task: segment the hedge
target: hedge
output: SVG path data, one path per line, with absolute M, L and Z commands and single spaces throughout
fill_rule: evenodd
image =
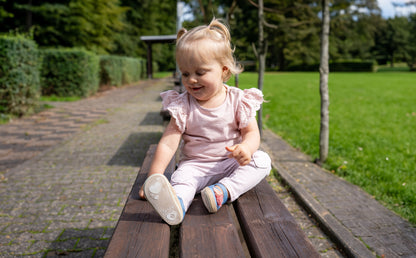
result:
M 374 71 L 374 62 L 372 61 L 338 61 L 336 62 L 330 62 L 329 65 L 329 71 L 332 72 L 370 72 Z M 319 71 L 319 64 L 301 64 L 299 65 L 294 65 L 290 66 L 285 70 L 288 71 Z
M 41 61 L 38 54 L 36 43 L 32 40 L 24 38 L 20 36 L 10 37 L 12 36 L 0 36 L 0 113 L 6 113 L 20 116 L 32 111 L 35 106 L 40 94 L 39 71 Z
M 106 85 L 119 86 L 124 84 L 128 84 L 139 80 L 144 77 L 145 62 L 143 59 L 126 57 L 111 55 L 104 55 L 100 57 L 100 85 Z
M 93 53 L 82 49 L 46 49 L 41 51 L 43 56 L 41 76 L 42 94 L 45 95 L 54 95 L 64 97 L 76 96 L 83 97 L 94 94 L 98 90 L 99 84 L 99 57 Z

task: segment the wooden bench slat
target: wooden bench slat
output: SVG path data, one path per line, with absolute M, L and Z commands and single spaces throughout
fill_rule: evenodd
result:
M 292 216 L 265 179 L 264 178 L 255 188 L 241 196 L 234 204 L 239 221 L 249 249 L 252 256 L 257 257 L 321 257 L 319 255 L 298 225 Z
M 216 214 L 209 214 L 202 201 L 201 195 L 198 194 L 187 212 L 180 229 L 180 251 L 181 257 L 245 257 L 244 250 L 239 237 L 238 232 L 233 220 L 231 212 L 232 206 L 230 205 L 224 205 Z
M 106 251 L 105 257 L 169 257 L 170 231 L 169 225 L 164 222 L 148 202 L 139 198 L 138 192 L 145 180 L 148 172 L 156 149 L 156 145 L 151 145 L 146 155 L 145 159 L 136 179 L 128 198 Z M 175 166 L 174 158 L 164 173 L 169 177 L 174 170 Z M 154 247 L 157 242 L 157 248 Z

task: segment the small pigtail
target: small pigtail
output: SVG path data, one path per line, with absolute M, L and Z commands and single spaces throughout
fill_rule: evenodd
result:
M 184 28 L 182 28 L 178 31 L 177 36 L 177 41 L 188 31 Z
M 208 28 L 211 30 L 214 30 L 219 33 L 223 36 L 225 40 L 229 41 L 231 40 L 231 36 L 228 28 L 225 24 L 221 23 L 218 19 L 214 18 L 213 19 L 209 25 L 208 24 Z

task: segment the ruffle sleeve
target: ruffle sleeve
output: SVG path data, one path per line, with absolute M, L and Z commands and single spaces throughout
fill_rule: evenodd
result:
M 252 89 L 245 89 L 242 94 L 241 99 L 240 105 L 238 106 L 238 110 L 237 114 L 239 122 L 239 129 L 245 128 L 247 126 L 251 119 L 255 118 L 256 114 L 256 113 L 260 108 L 262 103 L 264 102 L 263 93 L 259 90 L 255 88 L 250 88 Z
M 176 121 L 176 125 L 181 133 L 184 133 L 186 127 L 187 111 L 187 107 L 186 102 L 187 98 L 185 94 L 180 94 L 174 90 L 171 90 L 160 93 L 160 95 L 162 99 L 162 108 L 163 110 L 167 110 L 170 114 L 175 120 Z

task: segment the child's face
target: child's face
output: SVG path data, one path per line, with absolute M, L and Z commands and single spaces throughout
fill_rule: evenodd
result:
M 186 54 L 178 58 L 177 62 L 182 74 L 182 82 L 189 94 L 190 94 L 202 105 L 208 102 L 218 100 L 219 102 L 223 101 L 225 90 L 223 83 L 224 75 L 228 68 L 222 65 L 216 60 L 212 58 L 203 61 L 199 58 L 196 58 L 190 55 L 188 57 Z

